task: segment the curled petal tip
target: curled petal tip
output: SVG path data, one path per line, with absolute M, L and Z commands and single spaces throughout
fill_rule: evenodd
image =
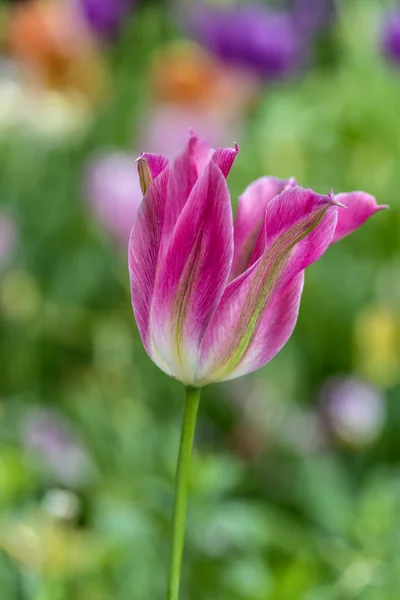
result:
M 152 180 L 151 172 L 148 164 L 143 153 L 136 160 L 139 176 L 140 184 L 143 195 L 144 195 L 151 184 Z
M 347 206 L 340 202 L 334 199 L 332 200 L 332 204 L 338 207 L 345 208 L 346 210 Z
M 199 137 L 198 136 L 192 127 L 190 127 L 188 128 L 189 138 L 189 146 L 194 145 L 199 141 Z M 207 144 L 207 143 L 204 139 L 202 143 Z
M 142 153 L 136 160 L 140 183 L 143 195 L 146 193 L 153 180 L 165 169 L 168 163 L 167 158 L 160 154 Z
M 337 200 L 333 188 L 329 193 L 328 195 L 333 205 L 344 208 L 347 208 L 347 206 Z
M 239 146 L 237 142 L 234 142 L 234 148 L 237 154 L 239 151 Z
M 144 154 L 143 151 L 135 160 L 136 164 L 137 163 L 143 158 Z

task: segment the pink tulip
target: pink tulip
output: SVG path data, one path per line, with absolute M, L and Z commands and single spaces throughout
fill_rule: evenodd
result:
M 200 387 L 212 382 L 232 379 L 262 367 L 278 353 L 291 336 L 297 319 L 303 286 L 305 268 L 320 258 L 330 244 L 351 233 L 383 206 L 378 206 L 372 197 L 362 192 L 324 196 L 298 186 L 294 180 L 286 181 L 265 177 L 251 184 L 240 198 L 236 221 L 234 227 L 230 198 L 226 180 L 238 151 L 238 147 L 214 150 L 193 135 L 183 153 L 171 164 L 163 155 L 143 154 L 137 161 L 144 196 L 132 229 L 129 247 L 129 261 L 133 309 L 143 343 L 150 357 L 163 371 L 188 385 Z

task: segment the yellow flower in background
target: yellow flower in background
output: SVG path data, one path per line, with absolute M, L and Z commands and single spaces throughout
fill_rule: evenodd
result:
M 0 546 L 7 554 L 30 570 L 45 576 L 52 574 L 63 575 L 83 573 L 96 567 L 103 560 L 105 548 L 93 534 L 66 524 L 39 509 L 20 519 L 7 522 L 0 528 Z
M 0 310 L 5 319 L 12 322 L 27 323 L 37 319 L 43 300 L 37 283 L 33 277 L 28 271 L 20 269 L 12 269 L 2 277 L 0 292 Z
M 393 386 L 400 380 L 400 319 L 399 314 L 388 306 L 374 305 L 364 309 L 358 316 L 355 323 L 354 335 L 355 349 L 355 361 L 356 371 L 374 383 L 385 388 Z

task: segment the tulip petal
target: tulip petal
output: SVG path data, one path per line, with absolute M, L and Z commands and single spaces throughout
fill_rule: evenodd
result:
M 294 277 L 285 285 L 279 288 L 272 297 L 268 307 L 265 311 L 255 332 L 251 345 L 236 368 L 225 375 L 224 380 L 230 380 L 249 373 L 262 367 L 275 357 L 291 337 L 297 321 L 304 282 L 304 269 Z
M 156 363 L 159 364 L 152 355 L 149 340 L 149 326 L 150 310 L 154 286 L 163 226 L 168 177 L 168 166 L 155 179 L 145 195 L 139 208 L 136 217 L 131 233 L 129 245 L 129 257 L 128 255 L 132 299 L 133 309 L 143 343 L 147 351 Z M 164 366 L 158 365 L 164 370 Z
M 282 180 L 272 177 L 263 177 L 250 184 L 239 198 L 237 214 L 234 229 L 234 258 L 230 278 L 233 279 L 245 271 L 249 264 L 258 237 L 261 231 L 265 216 L 265 211 L 269 202 L 289 185 L 294 184 L 294 180 Z
M 267 207 L 265 219 L 265 250 L 262 256 L 241 275 L 228 285 L 207 331 L 201 346 L 198 376 L 199 385 L 233 378 L 260 367 L 271 359 L 287 340 L 294 326 L 301 289 L 299 274 L 323 254 L 331 242 L 337 222 L 337 208 L 333 199 L 298 187 L 286 190 L 272 200 Z M 280 307 L 287 305 L 289 324 L 281 329 L 281 337 L 275 315 L 280 313 Z
M 166 251 L 178 218 L 196 182 L 205 169 L 210 160 L 214 160 L 226 178 L 238 152 L 238 147 L 232 148 L 213 150 L 207 142 L 203 140 L 199 140 L 196 136 L 192 134 L 189 140 L 186 148 L 182 154 L 176 158 L 171 168 L 168 186 L 167 205 L 163 234 L 162 251 L 163 257 Z
M 201 340 L 223 294 L 231 267 L 233 252 L 233 233 L 232 214 L 229 193 L 223 173 L 215 163 L 211 160 L 195 185 L 180 215 L 172 236 L 166 255 L 161 262 L 155 285 L 151 315 L 151 327 L 152 345 L 174 375 L 186 383 L 193 383 L 197 367 L 198 351 Z
M 364 192 L 356 191 L 357 192 L 342 193 L 335 196 L 336 200 L 343 204 L 347 208 L 339 208 L 338 213 L 338 220 L 336 229 L 332 244 L 342 239 L 350 234 L 358 228 L 375 213 L 389 207 L 386 205 L 378 205 L 374 197 Z
M 169 161 L 164 155 L 160 154 L 143 153 L 137 160 L 137 165 L 140 181 L 143 196 L 146 192 L 151 183 L 167 166 Z
M 168 184 L 167 199 L 167 206 L 163 231 L 162 254 L 164 256 L 173 232 L 174 228 L 196 182 L 208 163 L 212 156 L 213 152 L 208 143 L 198 139 L 195 135 L 191 135 L 186 148 L 174 161 L 171 166 Z

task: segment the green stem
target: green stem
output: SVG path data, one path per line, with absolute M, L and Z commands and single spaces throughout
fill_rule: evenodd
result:
M 186 391 L 186 399 L 182 423 L 180 444 L 175 483 L 175 498 L 173 518 L 172 550 L 168 581 L 167 600 L 178 600 L 181 568 L 185 533 L 186 513 L 192 449 L 201 389 L 187 386 Z

